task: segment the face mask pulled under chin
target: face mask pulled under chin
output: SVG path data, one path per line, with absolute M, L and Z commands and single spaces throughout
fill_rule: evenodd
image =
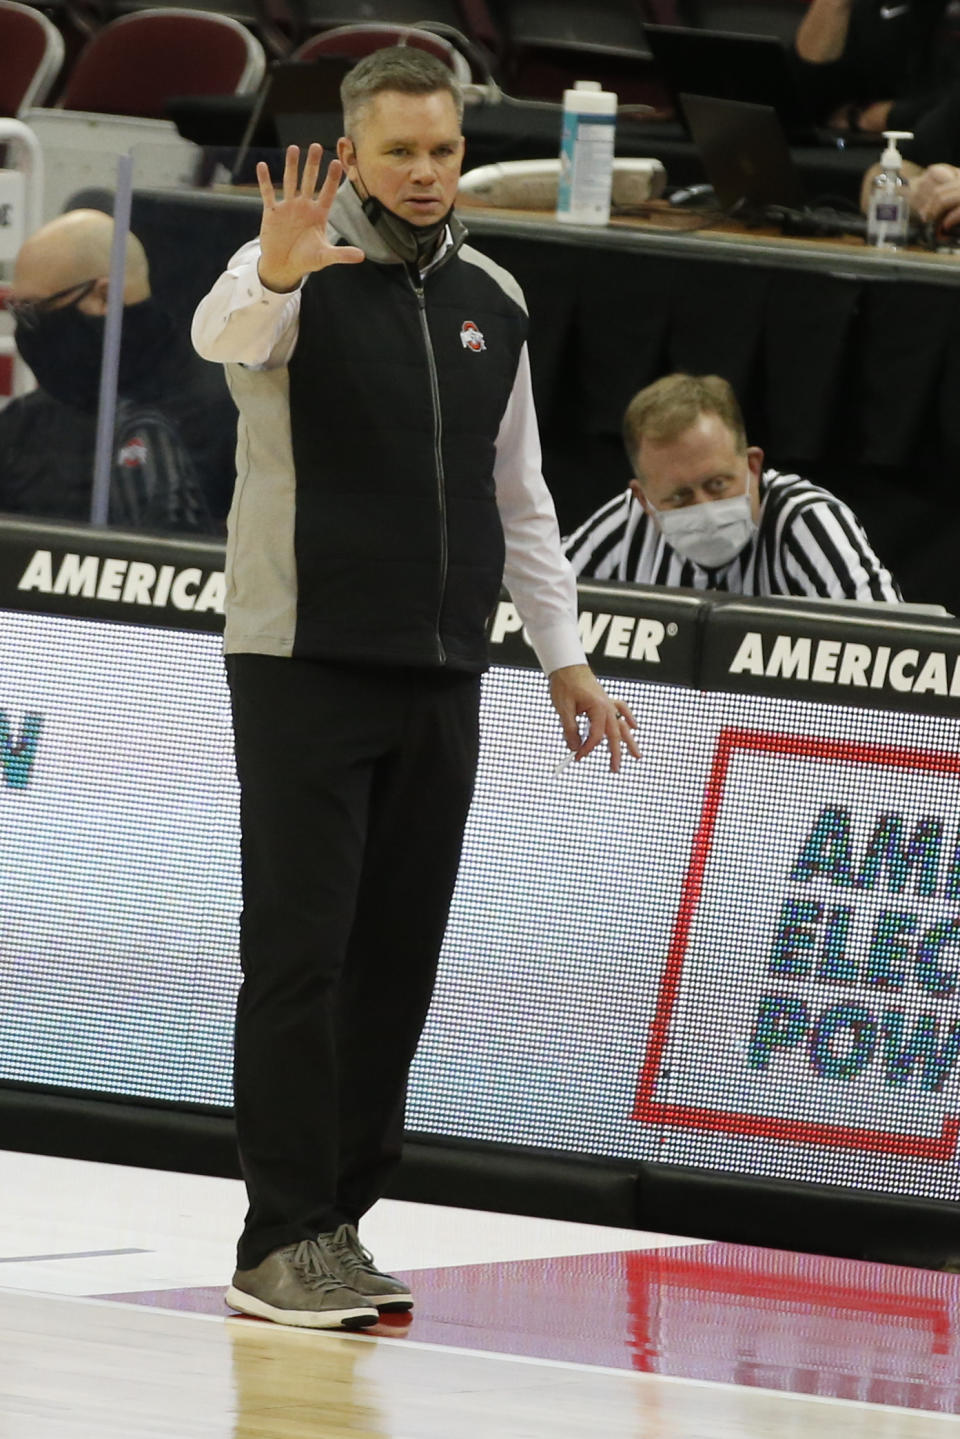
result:
M 432 257 L 441 236 L 446 229 L 452 209 L 440 219 L 426 226 L 418 226 L 396 214 L 368 191 L 362 201 L 362 208 L 366 217 L 398 257 L 407 263 L 422 265 Z
M 715 569 L 728 564 L 749 544 L 756 532 L 757 527 L 752 514 L 749 492 L 732 498 L 708 501 L 674 510 L 654 510 L 655 520 L 666 542 L 682 557 L 706 568 Z

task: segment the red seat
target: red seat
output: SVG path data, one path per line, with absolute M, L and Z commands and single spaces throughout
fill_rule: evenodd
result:
M 470 66 L 464 55 L 448 40 L 426 28 L 410 26 L 370 23 L 335 27 L 316 34 L 302 44 L 290 58 L 299 61 L 311 61 L 326 56 L 350 57 L 360 59 L 376 50 L 387 46 L 408 45 L 425 51 L 446 64 L 462 82 L 471 80 Z
M 0 115 L 13 118 L 31 106 L 41 105 L 51 89 L 63 64 L 65 49 L 62 37 L 50 20 L 39 11 L 11 0 L 0 0 Z
M 291 37 L 300 35 L 300 20 L 295 8 L 295 0 L 176 0 L 179 8 L 226 15 L 240 22 L 260 40 L 269 55 L 275 58 L 286 58 L 295 43 Z M 120 16 L 157 8 L 158 0 L 60 0 L 71 5 L 94 3 L 102 9 L 104 20 L 114 19 Z
M 250 31 L 230 16 L 175 7 L 134 12 L 112 21 L 90 39 L 75 63 L 58 105 L 68 109 L 131 116 L 163 118 L 168 99 L 187 96 L 242 95 L 257 90 L 267 65 L 263 47 Z

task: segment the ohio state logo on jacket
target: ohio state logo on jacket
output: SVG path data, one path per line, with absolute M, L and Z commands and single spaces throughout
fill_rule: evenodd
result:
M 470 320 L 465 320 L 461 326 L 460 337 L 462 346 L 475 352 L 485 350 L 485 342 L 482 334 L 476 323 Z

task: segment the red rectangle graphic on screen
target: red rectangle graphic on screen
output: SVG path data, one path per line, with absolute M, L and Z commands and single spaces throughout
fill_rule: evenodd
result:
M 723 801 L 731 760 L 738 751 L 833 763 L 947 775 L 960 778 L 960 754 L 917 748 L 729 727 L 720 731 L 659 987 L 650 1037 L 640 1074 L 632 1119 L 666 1128 L 720 1132 L 729 1135 L 944 1161 L 954 1157 L 960 1132 L 960 1116 L 944 1116 L 939 1134 L 927 1135 L 735 1111 L 657 1100 L 656 1090 L 668 1044 L 688 948 L 691 926 L 698 907 Z

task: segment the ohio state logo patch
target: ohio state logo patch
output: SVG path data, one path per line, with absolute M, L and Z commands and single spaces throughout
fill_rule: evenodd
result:
M 470 320 L 465 320 L 461 327 L 460 336 L 462 347 L 475 352 L 485 350 L 485 342 L 482 334 L 476 323 Z
M 117 458 L 121 466 L 128 468 L 139 468 L 144 466 L 148 459 L 148 449 L 146 441 L 138 435 L 131 438 L 128 442 L 120 447 Z

